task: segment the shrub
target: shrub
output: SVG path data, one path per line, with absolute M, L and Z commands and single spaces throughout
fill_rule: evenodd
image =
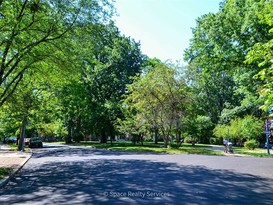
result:
M 248 150 L 253 150 L 258 147 L 258 142 L 256 140 L 252 139 L 253 140 L 250 140 L 244 143 L 245 148 L 250 149 Z
M 195 145 L 196 142 L 197 144 L 198 139 L 196 137 L 188 136 L 186 138 L 185 136 L 184 142 L 187 143 L 192 143 L 190 144 Z
M 11 167 L 0 167 L 0 179 L 2 179 L 7 176 L 11 173 L 12 169 Z
M 216 138 L 212 137 L 210 139 L 210 144 L 214 144 L 212 145 L 218 144 L 215 142 L 217 142 Z
M 78 133 L 74 135 L 73 140 L 78 143 L 84 139 L 84 138 L 83 134 L 79 133 Z
M 181 148 L 180 147 L 180 145 L 178 144 L 170 144 L 169 143 L 168 148 L 177 149 Z

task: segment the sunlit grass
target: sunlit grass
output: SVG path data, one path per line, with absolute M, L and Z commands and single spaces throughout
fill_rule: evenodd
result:
M 196 144 L 198 145 L 193 146 L 190 144 L 184 144 L 179 148 L 164 148 L 162 143 L 157 144 L 146 142 L 142 145 L 139 144 L 135 145 L 131 142 L 129 141 L 127 142 L 118 142 L 108 143 L 90 142 L 86 142 L 74 143 L 74 145 L 83 146 L 93 148 L 98 148 L 116 150 L 122 151 L 139 152 L 148 153 L 146 152 L 154 153 L 175 154 L 190 154 L 211 155 L 223 155 L 223 153 L 217 151 L 211 150 L 210 146 L 202 145 Z
M 242 154 L 251 156 L 260 157 L 272 157 L 273 151 L 271 148 L 270 150 L 270 155 L 267 155 L 267 149 L 261 148 L 257 148 L 253 150 L 250 150 L 246 148 L 242 147 L 234 147 L 233 150 L 234 148 L 234 153 L 238 154 Z
M 216 151 L 212 150 L 211 145 L 201 144 L 197 144 L 194 146 L 190 145 L 192 144 L 183 143 L 181 147 L 178 149 L 167 148 L 163 148 L 163 143 L 155 144 L 152 142 L 144 142 L 144 146 L 137 145 L 133 145 L 132 142 L 128 141 L 122 142 L 113 142 L 112 146 L 110 142 L 105 144 L 97 142 L 88 142 L 74 143 L 74 145 L 87 146 L 85 147 L 96 148 L 100 148 L 116 150 L 124 151 L 143 152 L 163 153 L 176 154 L 184 154 L 217 155 L 224 155 L 224 152 L 220 151 Z M 254 149 L 256 150 L 250 150 L 246 148 L 242 147 L 233 147 L 234 153 L 235 154 L 240 154 L 249 156 L 260 157 L 273 157 L 273 151 L 271 148 L 270 151 L 270 155 L 267 155 L 267 149 L 259 148 Z M 63 142 L 55 142 L 58 144 L 66 144 Z M 232 156 L 232 154 L 229 155 Z
M 9 175 L 13 169 L 11 168 L 13 167 L 0 167 L 0 179 L 3 179 L 4 177 Z
M 17 151 L 18 149 L 18 145 L 17 145 L 14 143 L 10 144 L 7 144 L 11 147 L 11 151 Z M 25 146 L 24 148 L 25 152 L 30 152 L 30 148 L 29 148 Z

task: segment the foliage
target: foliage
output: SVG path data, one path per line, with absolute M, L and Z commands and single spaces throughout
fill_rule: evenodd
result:
M 64 58 L 58 58 L 66 49 L 64 41 L 67 40 L 68 34 L 75 29 L 85 26 L 97 23 L 101 23 L 111 15 L 111 9 L 108 9 L 105 13 L 106 7 L 111 8 L 111 5 L 105 0 L 100 3 L 96 1 L 90 0 L 57 1 L 1 1 L 0 12 L 0 41 L 0 106 L 14 93 L 19 83 L 24 77 L 24 73 L 27 71 L 37 72 L 39 64 L 51 62 L 61 65 L 60 61 Z
M 187 93 L 187 87 L 182 80 L 177 80 L 175 70 L 162 63 L 157 63 L 153 69 L 149 69 L 147 73 L 138 76 L 134 78 L 134 82 L 130 85 L 128 85 L 128 90 L 129 92 L 126 96 L 123 107 L 133 114 L 134 119 L 137 123 L 133 125 L 143 124 L 142 125 L 146 124 L 152 129 L 158 129 L 163 137 L 165 144 L 165 148 L 168 145 L 172 131 L 174 130 L 178 131 L 180 128 L 180 123 L 189 100 Z
M 263 130 L 263 121 L 260 120 L 252 116 L 249 116 L 249 115 L 245 117 L 242 122 L 242 135 L 246 137 L 249 140 L 253 139 L 257 140 L 258 138 L 261 134 Z
M 80 75 L 71 83 L 64 87 L 62 92 L 64 97 L 63 104 L 63 111 L 66 116 L 66 122 L 68 129 L 68 136 L 73 136 L 81 131 L 84 135 L 89 135 L 95 133 L 101 137 L 101 142 L 107 142 L 107 137 L 110 136 L 113 138 L 116 132 L 115 128 L 116 120 L 123 117 L 120 107 L 122 96 L 126 91 L 126 85 L 132 82 L 131 77 L 140 72 L 144 57 L 141 53 L 139 46 L 134 40 L 121 35 L 116 27 L 112 24 L 99 26 L 100 33 L 96 35 L 96 41 L 87 41 L 78 48 L 81 57 L 78 61 L 80 68 Z M 92 50 L 91 56 L 89 51 Z
M 210 140 L 210 144 L 216 145 L 217 143 L 217 138 L 213 137 L 211 137 Z
M 213 131 L 214 135 L 220 138 L 229 138 L 230 136 L 230 131 L 231 131 L 229 126 L 228 125 L 224 125 L 218 124 L 214 129 Z
M 230 125 L 223 125 L 219 124 L 215 127 L 214 131 L 214 135 L 218 137 L 225 138 L 229 139 L 229 138 L 239 142 L 240 144 L 245 140 L 249 140 L 253 139 L 258 140 L 262 132 L 263 126 L 263 122 L 260 120 L 252 116 L 248 115 L 243 118 L 236 118 L 232 120 L 231 119 Z
M 0 12 L 1 16 L 0 21 L 1 38 L 0 47 L 0 97 L 1 115 L 0 120 L 4 122 L 1 126 L 0 132 L 4 135 L 26 134 L 32 136 L 65 136 L 68 143 L 73 139 L 77 141 L 79 135 L 88 136 L 93 134 L 106 136 L 115 134 L 114 125 L 116 119 L 122 116 L 119 105 L 122 96 L 126 91 L 126 84 L 131 83 L 131 77 L 140 72 L 141 67 L 144 57 L 140 51 L 139 44 L 132 39 L 121 35 L 115 25 L 109 20 L 114 12 L 111 3 L 106 0 L 98 1 L 92 0 L 76 1 L 72 0 L 68 2 L 59 1 L 53 2 L 43 1 L 1 1 Z
M 83 140 L 84 138 L 83 134 L 82 133 L 78 133 L 74 135 L 73 139 L 75 142 L 79 142 Z
M 259 23 L 264 26 L 267 32 L 266 36 L 267 38 L 263 41 L 256 41 L 253 47 L 249 51 L 246 57 L 246 63 L 251 64 L 251 63 L 256 65 L 260 68 L 258 73 L 256 74 L 256 78 L 259 78 L 263 82 L 259 89 L 259 93 L 264 97 L 265 97 L 264 110 L 267 110 L 269 105 L 272 105 L 273 101 L 272 90 L 272 80 L 273 74 L 272 76 L 273 65 L 272 61 L 273 53 L 272 55 L 273 41 L 272 39 L 273 35 L 273 18 L 272 14 L 273 4 L 271 1 L 262 0 L 256 4 L 255 14 L 259 20 Z
M 146 135 L 154 136 L 155 143 L 162 135 L 166 148 L 171 140 L 178 146 L 182 137 L 188 142 L 219 143 L 225 137 L 241 143 L 246 140 L 259 139 L 262 128 L 261 118 L 263 113 L 258 109 L 262 106 L 266 110 L 273 102 L 272 52 L 273 22 L 272 13 L 273 5 L 272 1 L 262 0 L 223 0 L 217 13 L 205 14 L 197 19 L 190 45 L 184 56 L 188 66 L 183 66 L 148 58 L 141 53 L 140 43 L 129 37 L 123 36 L 115 25 L 110 19 L 113 13 L 112 4 L 106 0 L 36 1 L 0 1 L 0 136 L 19 136 L 22 144 L 24 136 L 65 136 L 66 142 L 79 141 L 91 136 L 106 142 L 109 136 L 112 140 L 116 134 L 126 135 L 135 141 L 143 141 Z
M 244 147 L 250 150 L 253 150 L 258 147 L 258 142 L 256 140 L 252 139 L 253 140 L 249 140 L 244 143 Z
M 13 168 L 11 167 L 0 167 L 0 180 L 7 176 L 12 172 Z
M 188 81 L 192 86 L 194 91 L 198 97 L 196 102 L 198 109 L 196 112 L 200 115 L 209 116 L 215 125 L 220 123 L 227 124 L 233 119 L 238 118 L 242 118 L 247 115 L 259 117 L 262 115 L 258 108 L 264 103 L 270 103 L 264 101 L 264 96 L 268 96 L 270 89 L 262 84 L 269 85 L 270 79 L 266 77 L 270 70 L 270 51 L 269 43 L 272 38 L 272 33 L 268 32 L 272 27 L 272 17 L 271 13 L 272 5 L 272 1 L 250 0 L 228 0 L 222 2 L 219 11 L 213 14 L 211 13 L 201 16 L 196 21 L 197 25 L 193 30 L 193 37 L 188 48 L 185 53 L 184 57 L 189 63 L 187 73 Z M 258 91 L 266 95 L 260 97 Z M 269 62 L 264 64 L 257 65 L 262 62 Z M 254 77 L 259 75 L 260 78 Z M 262 82 L 263 78 L 266 81 Z
M 186 142 L 184 143 L 189 143 L 193 145 L 195 145 L 198 141 L 198 139 L 196 137 L 188 136 L 186 137 L 185 137 L 184 141 Z
M 212 135 L 212 133 L 211 131 L 213 127 L 213 125 L 212 121 L 210 117 L 206 116 L 197 115 L 194 119 L 193 119 L 188 123 L 193 123 L 195 128 L 194 127 L 194 131 L 192 134 L 196 137 L 198 142 L 201 143 L 207 143 L 209 142 L 208 137 Z M 189 129 L 188 131 L 190 131 Z

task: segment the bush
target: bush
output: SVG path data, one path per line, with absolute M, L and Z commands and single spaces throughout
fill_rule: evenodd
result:
M 196 137 L 188 136 L 186 138 L 185 136 L 184 142 L 187 143 L 192 143 L 190 144 L 195 145 L 196 142 L 197 144 L 198 139 Z
M 213 145 L 217 144 L 216 141 L 217 143 L 217 139 L 212 137 L 211 139 L 210 137 L 210 144 L 214 144 Z
M 175 149 L 179 149 L 181 145 L 177 144 L 170 144 L 169 143 L 168 148 Z
M 73 140 L 78 143 L 81 141 L 83 141 L 84 137 L 83 134 L 79 133 L 78 133 L 74 135 Z
M 244 143 L 245 148 L 250 149 L 248 150 L 253 150 L 258 147 L 258 142 L 255 140 L 250 140 Z
M 153 142 L 154 141 L 152 136 L 146 136 L 144 139 L 145 142 Z

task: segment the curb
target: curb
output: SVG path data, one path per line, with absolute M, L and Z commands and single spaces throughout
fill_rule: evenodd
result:
M 26 157 L 26 158 L 21 164 L 14 168 L 14 169 L 9 175 L 4 178 L 0 180 L 0 189 L 4 187 L 9 181 L 12 178 L 19 172 L 28 161 L 32 156 L 32 150 L 30 154 L 30 155 Z

